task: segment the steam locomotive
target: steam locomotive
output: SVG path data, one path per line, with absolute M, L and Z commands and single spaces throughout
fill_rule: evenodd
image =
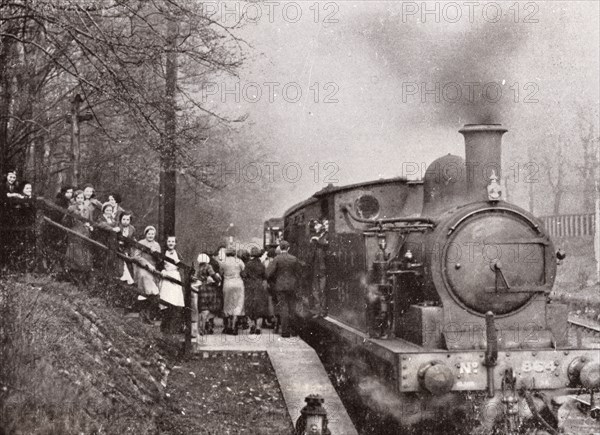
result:
M 482 433 L 600 433 L 600 403 L 593 397 L 600 387 L 600 351 L 570 344 L 566 306 L 552 301 L 550 296 L 557 270 L 557 253 L 541 222 L 530 213 L 501 199 L 501 139 L 506 130 L 498 124 L 469 125 L 459 130 L 465 140 L 465 159 L 450 154 L 439 158 L 429 166 L 422 180 L 386 179 L 340 187 L 329 186 L 288 210 L 284 216 L 284 238 L 292 245 L 291 251 L 309 266 L 314 256 L 311 229 L 316 221 L 328 221 L 327 269 L 325 291 L 328 316 L 313 321 L 316 327 L 325 328 L 344 343 L 345 352 L 366 362 L 361 368 L 394 394 L 402 426 L 413 427 L 428 419 L 449 417 L 449 421 L 477 421 Z M 355 373 L 364 380 L 367 373 Z

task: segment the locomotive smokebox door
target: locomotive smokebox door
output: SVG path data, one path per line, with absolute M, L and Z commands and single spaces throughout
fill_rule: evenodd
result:
M 489 310 L 500 315 L 510 313 L 524 306 L 535 294 L 546 291 L 546 242 L 537 232 L 534 225 L 526 217 L 507 209 L 493 208 L 481 208 L 465 216 L 452 227 L 442 256 L 445 279 L 451 295 L 460 305 L 481 315 Z

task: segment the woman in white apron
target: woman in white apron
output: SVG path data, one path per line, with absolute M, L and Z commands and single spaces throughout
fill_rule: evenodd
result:
M 183 323 L 183 315 L 184 299 L 183 290 L 181 286 L 163 278 L 160 287 L 160 299 L 170 304 L 168 306 L 161 304 L 162 317 L 161 330 L 166 333 L 177 333 L 181 332 Z M 181 282 L 181 276 L 178 266 L 169 262 L 165 261 L 161 275 L 164 277 L 169 277 Z M 167 238 L 167 249 L 163 255 L 171 259 L 178 263 L 182 260 L 175 249 L 176 245 L 176 236 L 171 236 Z

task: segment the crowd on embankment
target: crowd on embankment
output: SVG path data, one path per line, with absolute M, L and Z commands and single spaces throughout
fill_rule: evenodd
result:
M 57 209 L 49 213 L 53 221 L 69 229 L 71 234 L 49 226 L 43 238 L 60 257 L 58 263 L 67 278 L 85 286 L 96 270 L 137 288 L 138 295 L 132 297 L 131 310 L 138 312 L 143 320 L 151 323 L 160 319 L 163 331 L 170 333 L 183 333 L 185 300 L 180 266 L 185 261 L 177 248 L 177 235 L 167 235 L 164 246 L 158 243 L 156 227 L 149 225 L 141 231 L 133 226 L 133 213 L 122 206 L 121 194 L 112 191 L 101 202 L 91 184 L 81 187 L 63 186 L 54 199 Z M 254 246 L 249 252 L 221 246 L 214 252 L 200 252 L 193 262 L 191 302 L 192 316 L 192 336 L 214 333 L 214 317 L 223 317 L 223 333 L 237 335 L 240 328 L 249 329 L 250 334 L 260 334 L 263 328 L 280 328 L 284 337 L 295 334 L 297 294 L 296 290 L 302 275 L 302 265 L 297 258 L 288 253 L 289 244 L 283 240 L 279 247 L 266 251 Z M 19 182 L 16 171 L 9 171 L 0 191 L 3 223 L 12 229 L 22 217 L 19 210 L 31 204 L 33 187 L 29 182 Z M 0 254 L 5 257 L 4 266 L 20 261 L 22 252 L 5 243 L 5 249 Z M 110 247 L 115 239 L 120 257 L 111 256 L 95 248 L 90 239 Z M 20 237 L 15 238 L 20 246 L 27 245 Z M 126 243 L 125 239 L 137 240 L 137 244 Z M 35 220 L 35 213 L 29 213 L 31 219 Z

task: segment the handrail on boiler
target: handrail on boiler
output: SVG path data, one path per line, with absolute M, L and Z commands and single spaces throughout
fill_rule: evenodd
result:
M 426 217 L 400 217 L 377 219 L 368 219 L 360 218 L 356 216 L 351 212 L 349 207 L 343 204 L 340 209 L 344 213 L 348 215 L 351 219 L 357 222 L 362 223 L 376 225 L 390 224 L 397 223 L 401 223 L 414 224 L 412 225 L 408 225 L 406 226 L 425 227 L 432 228 L 436 225 L 436 221 L 434 219 Z

